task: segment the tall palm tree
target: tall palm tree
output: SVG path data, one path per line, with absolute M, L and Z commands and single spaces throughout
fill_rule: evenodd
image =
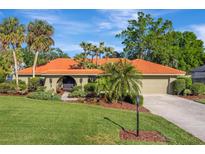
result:
M 129 63 L 121 60 L 120 62 L 116 63 L 109 63 L 104 66 L 104 69 L 105 71 L 109 76 L 105 78 L 109 78 L 108 82 L 112 83 L 109 89 L 110 89 L 111 93 L 112 93 L 112 97 L 116 99 L 121 101 L 122 100 L 127 96 L 128 96 L 133 99 L 137 95 L 140 93 L 140 88 L 142 85 L 140 78 L 141 78 L 141 74 L 137 71 L 135 67 Z
M 0 34 L 2 45 L 2 47 L 6 50 L 12 50 L 13 55 L 14 67 L 15 76 L 16 82 L 17 90 L 19 90 L 18 75 L 18 65 L 16 53 L 21 47 L 21 46 L 25 40 L 25 29 L 24 25 L 20 24 L 19 20 L 18 19 L 13 17 L 9 17 L 9 18 L 4 19 L 1 25 L 0 26 Z
M 98 51 L 98 49 L 96 45 L 91 45 L 90 49 L 91 47 L 91 52 L 92 62 L 93 64 L 94 59 L 94 55 L 95 57 Z
M 54 28 L 45 21 L 41 20 L 35 20 L 34 22 L 30 22 L 27 28 L 28 32 L 27 37 L 27 43 L 30 50 L 35 52 L 35 56 L 32 71 L 33 77 L 35 77 L 36 71 L 36 66 L 38 58 L 39 52 L 44 52 L 49 51 L 50 48 L 53 44 L 54 46 L 54 41 L 52 38 L 52 36 L 54 32 Z
M 85 62 L 86 59 L 88 54 L 88 50 L 89 48 L 88 43 L 87 43 L 83 41 L 83 42 L 80 43 L 80 47 L 84 50 L 83 56 L 84 55 L 83 61 Z
M 105 47 L 105 58 L 107 58 L 111 56 L 111 54 L 112 56 L 114 52 L 114 48 L 110 47 Z
M 104 43 L 105 42 L 101 42 L 99 43 L 99 47 L 98 47 L 96 51 L 95 49 L 96 57 L 96 66 L 98 66 L 98 61 L 99 55 L 103 53 L 105 48 Z

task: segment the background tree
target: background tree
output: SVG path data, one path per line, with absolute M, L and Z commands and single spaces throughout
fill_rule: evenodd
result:
M 19 89 L 18 78 L 18 64 L 16 52 L 20 51 L 22 43 L 25 41 L 25 29 L 24 25 L 20 24 L 19 20 L 18 19 L 13 17 L 9 17 L 9 18 L 4 19 L 1 25 L 0 26 L 0 35 L 3 48 L 7 51 L 12 51 L 13 54 L 14 68 L 16 82 L 17 90 Z
M 174 31 L 172 26 L 172 22 L 168 20 L 164 20 L 161 18 L 154 19 L 150 14 L 145 14 L 141 12 L 138 12 L 138 19 L 130 20 L 128 22 L 128 27 L 120 33 L 115 36 L 123 39 L 122 44 L 126 45 L 124 49 L 124 54 L 130 59 L 140 58 L 161 64 L 188 71 L 202 64 L 204 60 L 204 55 L 203 41 L 199 40 L 193 32 L 184 32 Z
M 53 41 L 52 36 L 54 32 L 54 28 L 45 21 L 39 20 L 35 20 L 34 22 L 30 22 L 28 26 L 27 43 L 28 47 L 30 50 L 35 52 L 35 56 L 33 66 L 32 73 L 33 71 L 33 77 L 35 77 L 35 71 L 38 58 L 39 52 L 44 52 L 49 51 L 50 48 L 53 44 L 54 46 L 54 39 Z

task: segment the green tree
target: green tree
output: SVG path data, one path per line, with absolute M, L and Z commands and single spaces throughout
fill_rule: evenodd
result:
M 172 22 L 168 20 L 164 21 L 161 17 L 155 20 L 152 18 L 150 14 L 145 14 L 142 12 L 138 12 L 138 19 L 136 20 L 129 20 L 128 23 L 129 24 L 127 28 L 120 33 L 115 36 L 122 38 L 123 39 L 122 44 L 126 45 L 125 46 L 124 51 L 128 57 L 129 58 L 133 59 L 137 58 L 146 59 L 150 56 L 156 44 L 161 38 L 163 35 L 172 30 Z
M 18 19 L 13 17 L 10 17 L 3 20 L 2 24 L 0 24 L 0 36 L 3 48 L 7 51 L 11 50 L 13 54 L 14 68 L 16 82 L 17 90 L 19 89 L 18 70 L 18 64 L 17 57 L 16 53 L 21 50 L 21 46 L 25 40 L 25 29 L 24 25 L 20 24 L 19 20 Z
M 50 48 L 53 44 L 54 46 L 54 41 L 52 38 L 52 36 L 54 32 L 54 28 L 45 21 L 39 20 L 35 20 L 34 22 L 30 22 L 27 29 L 28 29 L 27 39 L 27 43 L 29 50 L 33 51 L 35 52 L 35 56 L 33 65 L 32 74 L 33 72 L 33 77 L 35 77 L 35 71 L 38 58 L 39 52 L 44 52 L 49 51 Z

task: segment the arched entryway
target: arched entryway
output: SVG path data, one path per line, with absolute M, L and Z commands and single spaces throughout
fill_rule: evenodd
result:
M 60 78 L 57 83 L 57 89 L 60 90 L 67 91 L 71 91 L 72 89 L 76 84 L 76 82 L 74 78 L 70 76 L 64 76 Z

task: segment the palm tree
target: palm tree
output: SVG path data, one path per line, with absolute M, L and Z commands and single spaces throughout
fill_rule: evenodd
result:
M 120 62 L 116 63 L 109 63 L 104 66 L 104 69 L 108 76 L 104 77 L 109 79 L 106 80 L 110 83 L 107 84 L 112 86 L 109 87 L 109 99 L 110 97 L 110 93 L 112 94 L 111 96 L 117 100 L 118 100 L 122 101 L 125 97 L 129 96 L 130 98 L 134 99 L 136 95 L 138 95 L 140 92 L 140 88 L 142 85 L 140 78 L 141 78 L 141 74 L 137 71 L 135 67 L 129 63 L 121 60 Z
M 83 42 L 80 43 L 80 47 L 84 50 L 83 56 L 84 55 L 83 61 L 85 62 L 86 59 L 88 54 L 89 48 L 89 44 L 83 41 Z
M 9 17 L 9 18 L 4 19 L 2 24 L 0 26 L 0 31 L 1 43 L 3 48 L 8 51 L 8 50 L 12 50 L 13 55 L 14 67 L 15 76 L 16 82 L 17 90 L 19 90 L 18 75 L 18 65 L 16 53 L 21 47 L 21 46 L 25 40 L 25 29 L 24 25 L 20 24 L 19 20 L 18 19 L 13 17 Z
M 96 66 L 98 66 L 98 59 L 99 55 L 103 53 L 105 48 L 104 43 L 105 42 L 100 42 L 99 45 L 98 49 L 97 47 L 95 51 L 96 55 Z
M 90 49 L 91 47 L 91 52 L 92 62 L 93 64 L 94 55 L 95 57 L 98 51 L 98 49 L 96 45 L 91 45 Z
M 28 29 L 27 42 L 28 46 L 30 50 L 35 52 L 35 56 L 33 66 L 32 73 L 34 78 L 35 76 L 36 66 L 38 58 L 39 52 L 42 52 L 49 51 L 50 48 L 53 44 L 54 46 L 54 39 L 53 41 L 52 36 L 54 32 L 54 28 L 45 21 L 39 20 L 35 20 L 34 22 L 30 22 L 27 28 Z
M 111 54 L 112 56 L 114 52 L 114 48 L 110 47 L 105 47 L 105 58 L 107 58 L 111 56 Z

